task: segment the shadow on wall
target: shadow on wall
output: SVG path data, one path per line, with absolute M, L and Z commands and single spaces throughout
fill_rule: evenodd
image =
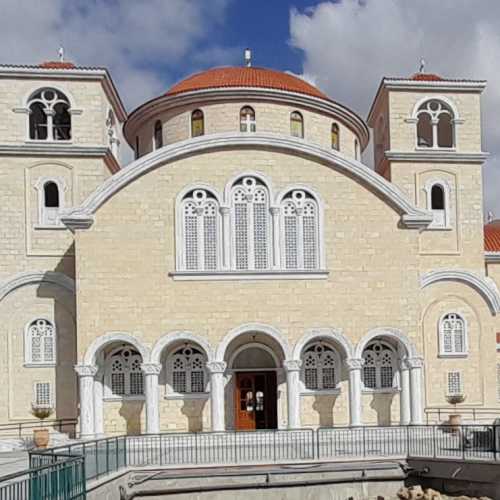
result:
M 335 395 L 319 395 L 314 397 L 314 402 L 312 407 L 318 414 L 318 423 L 320 427 L 332 427 L 334 424 L 333 410 L 338 397 Z
M 391 411 L 393 402 L 395 395 L 394 393 L 375 393 L 372 400 L 370 404 L 370 408 L 374 410 L 377 416 L 377 425 L 391 425 Z
M 144 401 L 129 401 L 125 400 L 121 402 L 121 406 L 119 411 L 119 415 L 123 418 L 126 425 L 126 435 L 141 435 L 141 416 L 144 406 Z
M 77 364 L 76 306 L 76 298 L 68 291 L 54 284 L 41 283 L 37 288 L 37 296 L 44 299 L 49 298 L 54 300 L 54 320 L 56 327 L 56 357 L 54 397 L 55 401 L 55 413 L 51 418 L 57 419 L 66 418 L 76 418 L 78 414 L 77 404 L 78 400 L 77 377 L 73 367 Z M 74 278 L 74 245 L 72 244 L 66 251 L 53 271 L 64 274 L 70 277 Z M 62 430 L 68 432 L 70 428 Z
M 203 431 L 203 414 L 204 408 L 207 403 L 207 399 L 200 399 L 198 400 L 188 400 L 184 401 L 181 410 L 182 414 L 186 417 L 187 421 L 187 430 L 190 432 L 199 432 Z

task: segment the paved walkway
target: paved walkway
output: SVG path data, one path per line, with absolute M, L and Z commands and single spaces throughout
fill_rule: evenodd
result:
M 0 453 L 0 476 L 4 476 L 23 470 L 27 469 L 29 466 L 28 451 L 16 451 L 14 452 L 6 452 Z

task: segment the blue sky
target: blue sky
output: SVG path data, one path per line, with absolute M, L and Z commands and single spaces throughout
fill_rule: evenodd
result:
M 95 65 L 108 67 L 128 109 L 166 91 L 169 86 L 190 73 L 212 66 L 242 64 L 242 51 L 247 45 L 254 50 L 254 64 L 294 72 L 313 82 L 332 97 L 365 117 L 382 76 L 407 76 L 417 71 L 421 56 L 427 60 L 427 70 L 447 77 L 486 79 L 489 85 L 482 99 L 484 149 L 492 154 L 484 170 L 486 207 L 500 215 L 500 134 L 497 125 L 500 103 L 500 2 L 496 0 L 149 0 L 1 0 L 0 33 L 0 63 L 34 64 L 56 58 L 59 45 L 64 45 L 67 58 L 80 65 Z M 369 165 L 371 155 L 366 153 L 363 160 Z

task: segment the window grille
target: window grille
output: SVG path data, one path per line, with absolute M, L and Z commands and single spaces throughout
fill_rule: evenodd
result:
M 442 355 L 466 354 L 467 350 L 466 331 L 466 326 L 465 321 L 458 313 L 448 313 L 441 319 L 439 327 L 440 345 L 440 350 Z
M 55 341 L 56 333 L 53 323 L 45 319 L 39 318 L 30 323 L 27 332 L 27 337 L 26 362 L 36 364 L 50 364 L 55 363 L 56 357 L 56 351 L 55 353 L 56 343 Z
M 197 393 L 201 393 L 205 392 L 206 378 L 205 371 L 206 359 L 202 352 L 194 346 L 188 344 L 180 349 L 177 350 L 170 356 L 169 367 L 166 372 L 171 373 L 171 384 L 173 392 L 181 394 Z
M 35 402 L 37 406 L 51 406 L 52 402 L 51 391 L 51 386 L 49 382 L 37 382 L 35 385 Z
M 455 371 L 451 371 L 453 372 L 448 372 L 447 377 L 447 385 L 448 395 L 451 396 L 458 395 L 462 394 L 462 377 L 461 372 Z
M 335 389 L 337 384 L 336 377 L 336 370 L 339 369 L 339 356 L 331 347 L 321 342 L 316 342 L 305 349 L 302 360 L 303 364 L 303 379 L 305 388 L 309 390 L 320 390 Z
M 365 388 L 374 389 L 388 389 L 394 387 L 395 381 L 396 354 L 393 348 L 385 342 L 381 341 L 375 341 L 367 345 L 363 353 L 364 364 L 363 369 L 363 380 Z
M 117 349 L 111 353 L 107 362 L 107 378 L 112 396 L 140 396 L 144 394 L 144 379 L 141 367 L 142 361 L 141 355 L 133 348 L 126 347 Z

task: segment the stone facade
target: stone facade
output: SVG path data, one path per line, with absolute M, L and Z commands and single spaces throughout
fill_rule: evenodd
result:
M 264 396 L 274 398 L 277 428 L 435 422 L 436 411 L 451 412 L 446 397 L 452 387 L 466 394 L 465 409 L 500 409 L 497 386 L 491 383 L 491 371 L 498 363 L 496 332 L 500 331 L 500 264 L 485 260 L 483 237 L 480 110 L 481 85 L 461 90 L 459 82 L 444 88 L 435 83 L 383 82 L 369 117 L 374 133 L 376 174 L 356 160 L 356 148 L 367 147 L 366 125 L 351 112 L 324 100 L 277 91 L 251 89 L 251 99 L 235 90 L 224 95 L 163 96 L 131 113 L 124 132 L 133 147 L 138 136 L 138 160 L 111 175 L 110 108 L 120 125 L 125 116 L 110 93 L 108 77 L 82 82 L 77 68 L 55 79 L 34 69 L 31 74 L 13 76 L 0 111 L 5 118 L 0 129 L 0 173 L 7 210 L 3 211 L 0 271 L 0 316 L 6 326 L 2 366 L 6 382 L 0 390 L 7 403 L 0 417 L 4 422 L 28 418 L 37 382 L 49 382 L 58 417 L 81 416 L 81 436 L 166 431 L 223 430 L 237 428 L 238 373 L 276 373 L 275 388 Z M 234 267 L 237 246 L 232 198 L 236 183 L 248 180 L 267 192 L 266 222 L 268 262 L 262 269 Z M 71 145 L 36 144 L 26 139 L 27 103 L 32 92 L 41 86 L 66 92 L 73 108 Z M 216 267 L 208 269 L 183 268 L 187 250 L 182 202 L 198 189 L 217 201 Z M 316 204 L 315 265 L 289 268 L 282 205 L 288 193 L 301 193 Z M 456 112 L 454 148 L 417 149 L 414 108 L 426 99 L 443 99 Z M 56 359 L 44 366 L 25 360 L 30 323 L 40 317 L 56 326 Z M 40 188 L 48 180 L 60 181 L 60 223 L 52 228 L 40 223 Z M 443 317 L 459 317 L 465 345 L 442 351 Z M 437 179 L 446 189 L 445 226 L 435 227 L 429 191 Z M 250 103 L 256 112 L 256 132 L 240 133 L 239 110 Z M 309 372 L 306 353 L 312 347 L 318 360 L 331 352 L 335 362 Z M 191 112 L 203 110 L 205 135 L 191 139 Z M 291 137 L 290 114 L 298 109 L 303 117 L 304 137 Z M 332 150 L 331 123 L 339 124 L 339 151 Z M 155 148 L 154 127 L 161 120 L 163 146 Z M 370 358 L 383 352 L 370 373 Z M 206 228 L 192 237 L 208 239 Z M 203 361 L 197 370 L 192 355 Z M 185 359 L 191 368 L 178 368 Z

